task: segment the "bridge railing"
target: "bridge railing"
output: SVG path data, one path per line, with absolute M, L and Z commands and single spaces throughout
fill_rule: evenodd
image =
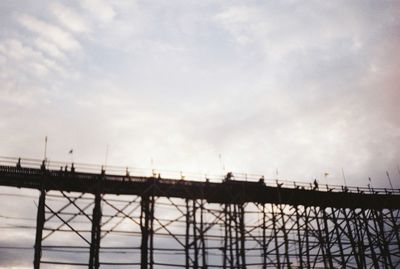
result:
M 79 174 L 79 178 L 83 180 L 86 178 L 93 178 L 93 174 L 101 174 L 103 170 L 107 180 L 125 180 L 138 181 L 149 180 L 150 178 L 162 180 L 167 179 L 175 180 L 177 182 L 190 184 L 190 182 L 202 182 L 206 181 L 210 182 L 219 183 L 229 181 L 263 182 L 266 186 L 310 190 L 315 190 L 331 192 L 373 193 L 378 194 L 389 194 L 400 195 L 400 189 L 362 187 L 335 185 L 334 184 L 324 185 L 313 182 L 283 180 L 265 178 L 261 175 L 242 173 L 233 173 L 229 176 L 220 174 L 214 174 L 184 173 L 180 171 L 149 169 L 108 165 L 106 166 L 83 163 L 72 163 L 46 160 L 46 161 L 28 158 L 0 157 L 0 171 L 6 172 L 21 173 L 28 175 L 40 175 L 40 168 L 44 165 L 46 171 L 53 176 L 68 175 L 73 171 Z

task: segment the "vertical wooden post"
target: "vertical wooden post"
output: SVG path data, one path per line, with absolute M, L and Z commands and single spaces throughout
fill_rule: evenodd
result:
M 91 241 L 90 250 L 89 265 L 89 269 L 98 269 L 99 267 L 99 253 L 100 249 L 101 229 L 101 219 L 102 215 L 101 210 L 101 195 L 99 190 L 97 190 L 95 194 L 95 202 L 93 210 L 92 219 Z
M 45 203 L 46 191 L 42 189 L 40 194 L 37 213 L 36 226 L 36 234 L 34 250 L 34 269 L 39 269 L 40 267 L 40 263 L 42 251 L 42 240 L 43 230 L 45 219 Z
M 318 217 L 320 211 L 321 210 L 317 211 L 316 207 L 313 207 L 314 213 L 314 218 L 317 225 L 317 231 L 319 247 L 319 250 L 321 250 L 323 259 L 324 267 L 324 268 L 328 268 L 327 259 L 327 257 L 325 253 L 325 248 L 326 248 L 324 240 L 321 229 L 319 217 L 319 215 Z
M 343 247 L 342 244 L 341 238 L 341 234 L 339 230 L 340 229 L 340 225 L 337 220 L 334 209 L 332 208 L 331 207 L 332 215 L 332 220 L 334 224 L 335 233 L 336 235 L 336 239 L 338 243 L 339 251 L 340 254 L 341 268 L 345 268 L 346 264 Z M 337 209 L 339 218 L 340 216 L 341 209 Z
M 286 227 L 286 222 L 284 217 L 285 215 L 283 209 L 282 204 L 280 204 L 280 211 L 282 222 L 282 229 L 284 237 L 283 239 L 284 241 L 285 253 L 285 257 L 287 264 L 287 268 L 291 269 L 291 264 L 289 254 L 289 246 L 288 241 L 289 243 L 288 236 L 288 235 Z
M 202 249 L 202 267 L 203 269 L 207 269 L 207 261 L 206 250 L 206 246 L 204 234 L 205 233 L 204 228 L 204 205 L 203 200 L 201 200 L 200 215 L 200 232 L 201 230 L 200 237 Z
M 376 253 L 374 247 L 374 243 L 372 239 L 370 230 L 369 225 L 369 220 L 366 215 L 365 212 L 365 210 L 361 210 L 362 219 L 359 219 L 360 226 L 363 225 L 364 225 L 365 232 L 367 236 L 368 244 L 371 253 L 371 257 L 374 268 L 379 268 L 378 259 L 377 261 Z
M 223 254 L 223 269 L 226 269 L 227 267 L 227 255 L 228 237 L 228 227 L 227 210 L 228 204 L 225 204 L 224 207 L 224 243 L 223 250 L 222 248 Z
M 262 239 L 263 247 L 263 269 L 266 269 L 267 267 L 267 254 L 266 237 L 266 215 L 265 208 L 265 204 L 264 202 L 262 206 L 263 214 L 262 232 L 262 236 L 263 240 Z
M 358 216 L 355 209 L 353 209 L 352 212 L 352 218 L 355 231 L 355 235 L 357 239 L 357 242 L 356 240 L 358 250 L 359 258 L 361 266 L 361 268 L 367 268 L 367 264 L 365 255 L 365 251 L 364 240 L 362 232 L 366 233 L 365 232 L 365 231 L 366 230 L 362 231 L 358 220 L 360 217 L 361 216 Z
M 275 245 L 276 263 L 278 269 L 282 268 L 281 267 L 280 258 L 279 248 L 278 237 L 278 229 L 276 223 L 276 216 L 274 210 L 274 204 L 271 204 L 272 222 L 273 226 L 274 238 Z
M 384 245 L 383 246 L 383 253 L 381 253 L 384 258 L 385 262 L 385 267 L 388 268 L 394 268 L 391 258 L 391 255 L 390 255 L 388 243 L 385 236 L 385 226 L 383 222 L 383 219 L 382 214 L 383 214 L 382 210 L 378 211 L 377 209 L 376 211 L 374 211 L 376 218 L 375 218 L 377 222 L 379 229 L 378 231 L 380 239 L 380 244 Z
M 240 254 L 242 263 L 242 267 L 240 268 L 245 269 L 246 267 L 245 246 L 245 216 L 244 205 L 242 204 L 240 204 L 240 209 L 239 213 L 240 219 L 239 223 L 240 225 L 240 240 L 241 244 L 240 249 Z
M 233 235 L 232 228 L 233 230 L 232 223 L 232 207 L 230 203 L 228 206 L 228 228 L 229 246 L 229 250 L 230 264 L 230 268 L 233 269 L 234 269 L 234 261 L 233 244 Z
M 149 229 L 150 233 L 149 232 L 150 238 L 150 269 L 153 269 L 154 261 L 154 214 L 155 200 L 154 193 L 151 197 L 150 214 L 150 225 Z
M 306 260 L 307 260 L 306 264 L 308 269 L 311 268 L 310 256 L 309 231 L 309 216 L 307 212 L 308 207 L 306 205 L 304 208 L 304 218 L 305 232 L 306 248 L 305 246 L 306 252 Z M 310 210 L 309 211 L 310 213 Z
M 234 207 L 233 212 L 234 225 L 235 241 L 235 252 L 236 264 L 236 268 L 240 268 L 240 251 L 239 246 L 240 248 L 239 241 L 239 228 L 238 221 L 239 217 L 238 206 L 239 205 L 235 204 L 232 206 Z
M 398 243 L 397 245 L 399 253 L 400 253 L 400 241 L 399 226 L 400 226 L 398 222 L 397 221 L 398 217 L 395 217 L 393 213 L 393 209 L 389 209 L 390 213 L 391 220 L 393 225 L 393 231 L 395 235 L 396 239 Z
M 148 252 L 149 230 L 149 197 L 147 196 L 142 196 L 141 201 L 141 213 L 140 217 L 141 235 L 142 233 L 141 242 L 141 269 L 147 269 L 148 267 Z
M 358 269 L 359 268 L 363 268 L 359 259 L 359 255 L 357 249 L 353 234 L 353 232 L 350 225 L 350 221 L 345 209 L 344 209 L 343 213 L 344 215 L 346 226 L 350 242 L 353 252 L 354 257 L 356 261 Z
M 199 265 L 198 258 L 199 254 L 198 247 L 197 229 L 196 217 L 196 201 L 197 200 L 193 199 L 192 217 L 193 231 L 192 229 L 193 234 L 193 238 L 194 256 L 194 263 L 193 267 L 194 269 L 198 269 L 198 263 Z
M 296 213 L 296 224 L 297 232 L 299 255 L 300 262 L 299 267 L 301 269 L 303 268 L 303 259 L 302 244 L 302 240 L 300 232 L 301 231 L 300 224 L 300 220 L 299 207 L 297 206 L 295 207 Z
M 187 198 L 186 200 L 186 223 L 185 242 L 185 259 L 186 269 L 189 269 L 190 267 L 190 259 L 189 255 L 190 255 L 189 249 L 190 245 L 189 246 L 189 241 L 190 233 L 189 235 L 190 227 L 190 215 L 189 202 Z
M 330 243 L 330 234 L 328 226 L 328 217 L 326 213 L 326 208 L 322 208 L 323 217 L 324 225 L 325 237 L 325 241 L 326 255 L 328 256 L 329 268 L 334 268 L 333 264 L 333 260 L 330 248 L 331 248 Z M 332 213 L 333 215 L 333 212 Z

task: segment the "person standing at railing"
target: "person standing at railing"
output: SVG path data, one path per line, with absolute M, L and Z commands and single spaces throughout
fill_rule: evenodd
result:
M 315 178 L 314 182 L 314 186 L 313 190 L 318 190 L 319 187 L 318 184 L 317 180 Z
M 22 168 L 21 165 L 21 158 L 18 158 L 18 161 L 16 167 L 17 169 L 21 169 Z
M 40 168 L 42 171 L 45 171 L 46 167 L 45 164 L 45 160 L 43 160 Z

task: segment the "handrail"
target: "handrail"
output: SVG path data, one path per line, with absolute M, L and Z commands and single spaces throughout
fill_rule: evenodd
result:
M 130 179 L 136 181 L 143 177 L 143 180 L 154 179 L 165 179 L 182 183 L 190 184 L 190 182 L 202 182 L 206 181 L 215 183 L 227 181 L 233 181 L 262 182 L 266 185 L 272 187 L 282 187 L 295 189 L 314 190 L 329 192 L 369 193 L 370 194 L 382 193 L 400 195 L 400 189 L 379 188 L 333 185 L 324 184 L 318 187 L 318 183 L 294 181 L 271 179 L 267 179 L 260 175 L 239 173 L 232 173 L 232 177 L 227 178 L 227 175 L 212 175 L 208 176 L 197 173 L 186 173 L 184 174 L 180 171 L 147 169 L 118 166 L 108 166 L 106 167 L 99 165 L 83 163 L 73 163 L 74 172 L 80 177 L 85 178 L 103 173 L 106 175 L 106 180 L 117 180 Z M 40 175 L 41 172 L 40 168 L 44 165 L 46 172 L 55 175 L 71 175 L 72 163 L 26 158 L 4 157 L 0 156 L 0 172 L 11 172 L 19 174 Z

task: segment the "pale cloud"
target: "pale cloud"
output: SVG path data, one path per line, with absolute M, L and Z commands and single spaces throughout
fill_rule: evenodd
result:
M 9 64 L 8 70 L 18 69 L 23 72 L 27 74 L 31 74 L 43 77 L 43 76 L 47 76 L 50 72 L 62 72 L 64 71 L 63 67 L 59 65 L 59 63 L 55 61 L 50 57 L 44 55 L 42 51 L 34 48 L 22 43 L 20 40 L 12 39 L 7 39 L 0 42 L 0 53 L 3 54 Z M 45 43 L 40 43 L 35 43 L 40 47 L 45 47 L 48 52 L 48 47 L 46 47 Z M 60 54 L 60 58 L 64 55 Z M 54 47 L 51 49 L 55 49 Z
M 62 25 L 72 32 L 81 33 L 89 32 L 90 30 L 89 24 L 84 17 L 79 14 L 73 9 L 60 3 L 52 3 L 50 7 L 50 9 L 54 16 Z
M 65 59 L 65 55 L 56 45 L 41 38 L 38 38 L 34 40 L 34 43 L 37 48 L 52 57 L 60 59 Z
M 83 0 L 85 1 L 81 1 L 81 3 L 82 7 L 86 9 L 95 19 L 100 21 L 104 23 L 108 23 L 112 21 L 116 15 L 116 12 L 112 5 L 107 1 L 101 0 Z
M 24 45 L 18 40 L 12 39 L 8 39 L 0 43 L 0 52 L 8 58 L 9 62 L 18 65 L 16 67 L 26 71 L 31 70 L 29 71 L 38 76 L 44 76 L 48 74 L 50 68 L 54 68 L 54 64 L 51 60 L 45 59 L 41 53 L 35 50 L 30 47 Z M 8 67 L 13 67 L 13 64 Z
M 32 16 L 25 14 L 20 14 L 18 18 L 19 23 L 27 29 L 40 36 L 47 41 L 52 43 L 62 50 L 67 51 L 71 51 L 76 50 L 81 48 L 80 43 L 68 32 L 63 30 L 59 27 L 55 25 L 36 18 Z
M 251 37 L 252 31 L 261 31 L 264 25 L 262 22 L 257 23 L 254 25 L 249 25 L 253 20 L 261 15 L 257 9 L 258 8 L 254 8 L 243 6 L 239 6 L 235 7 L 230 7 L 224 10 L 215 16 L 214 20 L 222 25 L 234 38 L 239 44 L 244 45 L 255 40 Z
M 312 50 L 320 49 L 332 53 L 335 46 L 342 44 L 349 49 L 360 50 L 371 35 L 371 27 L 364 27 L 375 19 L 383 20 L 382 24 L 370 25 L 374 28 L 379 28 L 393 22 L 389 10 L 386 6 L 381 9 L 381 13 L 374 15 L 372 12 L 374 8 L 373 5 L 350 3 L 345 9 L 341 6 L 323 2 L 315 2 L 309 5 L 304 5 L 299 2 L 289 2 L 283 1 L 279 3 L 270 3 L 229 6 L 221 10 L 214 18 L 231 36 L 241 46 L 252 45 L 263 51 L 264 55 L 270 60 L 283 61 L 287 57 L 293 57 L 293 53 L 302 53 Z

